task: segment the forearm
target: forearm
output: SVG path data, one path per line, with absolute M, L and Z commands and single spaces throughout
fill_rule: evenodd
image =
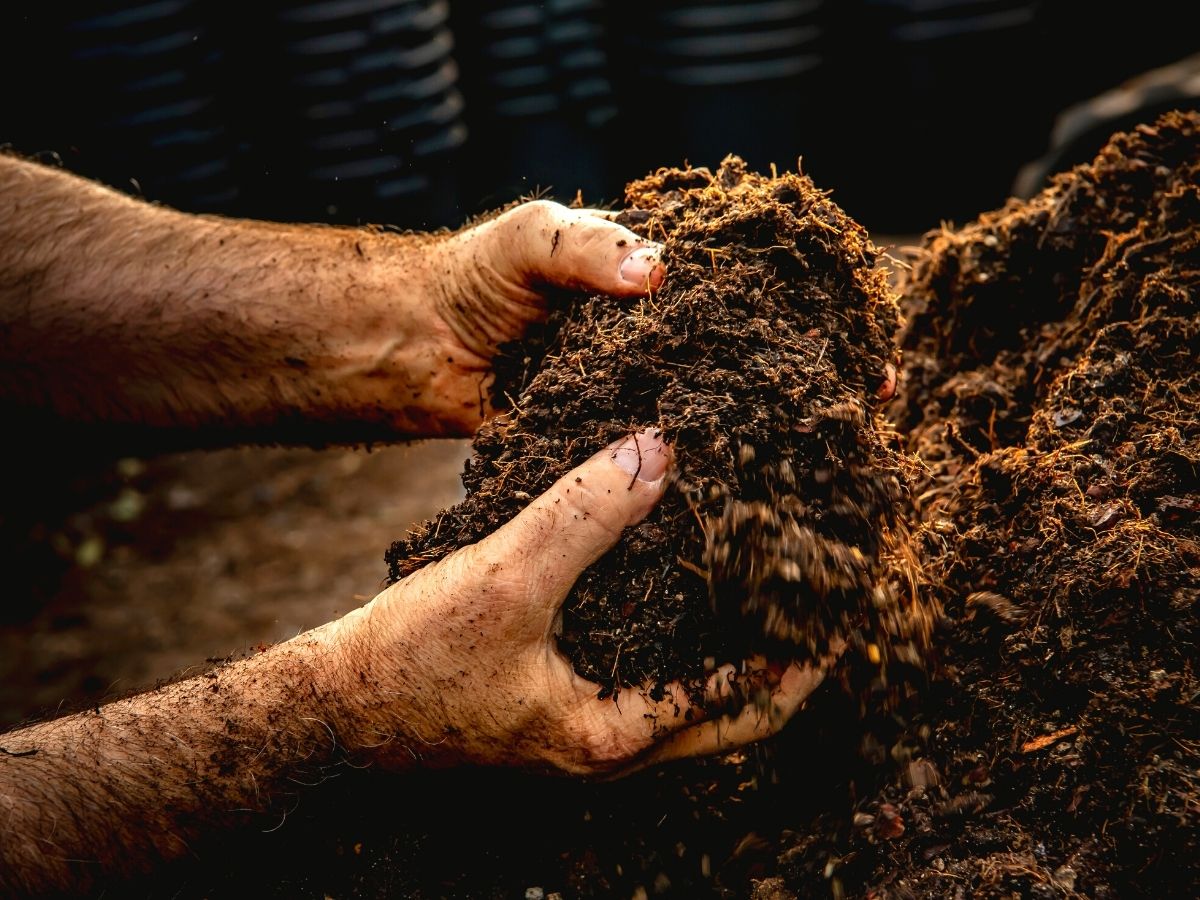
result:
M 90 891 L 111 879 L 131 876 L 195 849 L 203 835 L 230 826 L 278 823 L 294 806 L 300 786 L 320 781 L 339 760 L 337 705 L 326 695 L 333 680 L 329 626 L 253 657 L 154 692 L 0 736 L 0 896 Z
M 11 409 L 66 420 L 206 432 L 205 440 L 331 440 L 438 431 L 425 410 L 437 361 L 425 334 L 430 240 L 352 229 L 284 225 L 188 215 L 136 201 L 66 173 L 0 155 L 0 399 Z

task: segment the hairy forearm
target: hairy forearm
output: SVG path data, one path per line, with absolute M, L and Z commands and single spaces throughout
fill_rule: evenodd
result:
M 0 736 L 0 896 L 90 891 L 111 880 L 152 870 L 156 864 L 192 852 L 206 833 L 238 825 L 277 825 L 295 805 L 300 787 L 322 780 L 339 761 L 337 704 L 328 696 L 335 676 L 329 626 L 250 658 L 153 692 Z
M 430 375 L 438 367 L 425 338 L 430 325 L 426 314 L 430 240 L 365 230 L 283 225 L 184 214 L 143 203 L 60 171 L 0 154 L 0 399 L 12 413 L 200 434 L 204 442 L 253 439 L 316 441 L 437 432 L 427 413 Z

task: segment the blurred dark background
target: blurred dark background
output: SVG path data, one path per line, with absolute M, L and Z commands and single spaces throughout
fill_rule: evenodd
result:
M 1199 50 L 1195 29 L 1180 19 L 1179 5 L 1161 0 L 1105 5 L 1064 0 L 753 0 L 749 2 L 578 0 L 468 2 L 464 0 L 335 0 L 228 3 L 214 0 L 90 1 L 53 4 L 7 4 L 0 16 L 0 143 L 180 209 L 286 220 L 389 223 L 407 227 L 455 226 L 467 216 L 541 188 L 559 199 L 597 203 L 619 199 L 623 182 L 664 164 L 714 165 L 732 151 L 757 168 L 802 166 L 871 230 L 912 233 L 949 219 L 962 221 L 1005 200 L 1021 165 L 1043 159 L 1025 173 L 1027 189 L 1050 169 L 1084 160 L 1119 126 L 1150 117 L 1162 106 L 1196 105 L 1196 79 L 1186 73 L 1124 89 L 1122 103 L 1092 103 L 1051 131 L 1061 111 Z

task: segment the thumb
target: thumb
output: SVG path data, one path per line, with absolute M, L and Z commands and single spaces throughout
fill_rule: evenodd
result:
M 476 560 L 486 565 L 498 564 L 507 570 L 506 583 L 526 592 L 528 601 L 545 615 L 533 616 L 548 630 L 563 600 L 580 574 L 616 544 L 624 529 L 641 521 L 661 498 L 672 453 L 657 428 L 640 431 L 609 446 L 563 477 L 506 524 L 475 546 Z
M 658 288 L 663 280 L 665 269 L 661 260 L 661 246 L 641 238 L 628 229 L 609 220 L 600 211 L 571 209 L 550 201 L 533 201 L 517 207 L 488 224 L 494 228 L 493 236 L 501 242 L 505 251 L 500 257 L 508 261 L 515 279 L 527 285 L 551 285 L 569 289 L 599 292 L 619 296 L 639 295 Z

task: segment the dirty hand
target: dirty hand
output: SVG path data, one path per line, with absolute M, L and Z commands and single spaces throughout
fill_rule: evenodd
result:
M 499 344 L 521 337 L 530 323 L 544 317 L 547 287 L 635 296 L 657 287 L 664 275 L 656 247 L 609 220 L 610 215 L 535 200 L 452 235 L 398 234 L 380 229 L 290 225 L 190 214 L 143 203 L 68 173 L 0 154 L 0 345 L 0 364 L 18 375 L 0 380 L 0 397 L 15 408 L 50 413 L 58 421 L 146 427 L 207 443 L 360 441 L 384 437 L 470 434 L 487 413 L 491 364 Z
M 445 359 L 445 371 L 438 374 L 438 391 L 428 398 L 434 412 L 448 431 L 470 435 L 490 409 L 488 393 L 492 360 L 500 344 L 521 337 L 529 325 L 546 317 L 544 290 L 547 286 L 621 296 L 638 296 L 660 287 L 664 276 L 661 247 L 608 220 L 615 214 L 600 210 L 573 210 L 548 201 L 532 201 L 513 208 L 497 218 L 453 235 L 434 250 L 435 317 L 431 317 L 430 335 L 436 338 L 438 359 Z M 897 369 L 889 362 L 876 396 L 883 402 L 892 399 L 897 387 Z
M 492 360 L 500 344 L 520 338 L 530 324 L 546 317 L 546 287 L 633 297 L 658 288 L 664 275 L 659 246 L 608 220 L 614 214 L 598 210 L 573 210 L 549 201 L 532 201 L 520 205 L 491 220 L 453 235 L 430 248 L 432 298 L 426 332 L 435 346 L 432 356 L 444 369 L 436 375 L 435 388 L 423 399 L 446 433 L 471 434 L 490 409 L 488 390 Z
M 654 431 L 648 430 L 610 446 L 567 475 L 491 536 L 411 575 L 341 621 L 336 635 L 342 686 L 334 694 L 349 698 L 338 728 L 347 748 L 383 766 L 494 764 L 561 773 L 615 775 L 674 758 L 725 751 L 776 732 L 824 678 L 823 668 L 751 666 L 741 677 L 731 664 L 720 668 L 711 676 L 704 704 L 693 708 L 677 684 L 657 703 L 638 690 L 624 690 L 614 699 L 599 700 L 597 686 L 578 676 L 556 647 L 555 629 L 560 607 L 579 574 L 615 544 L 624 529 L 639 522 L 662 496 L 671 452 Z M 747 681 L 770 689 L 765 710 L 753 704 L 724 715 L 735 687 L 747 688 Z

